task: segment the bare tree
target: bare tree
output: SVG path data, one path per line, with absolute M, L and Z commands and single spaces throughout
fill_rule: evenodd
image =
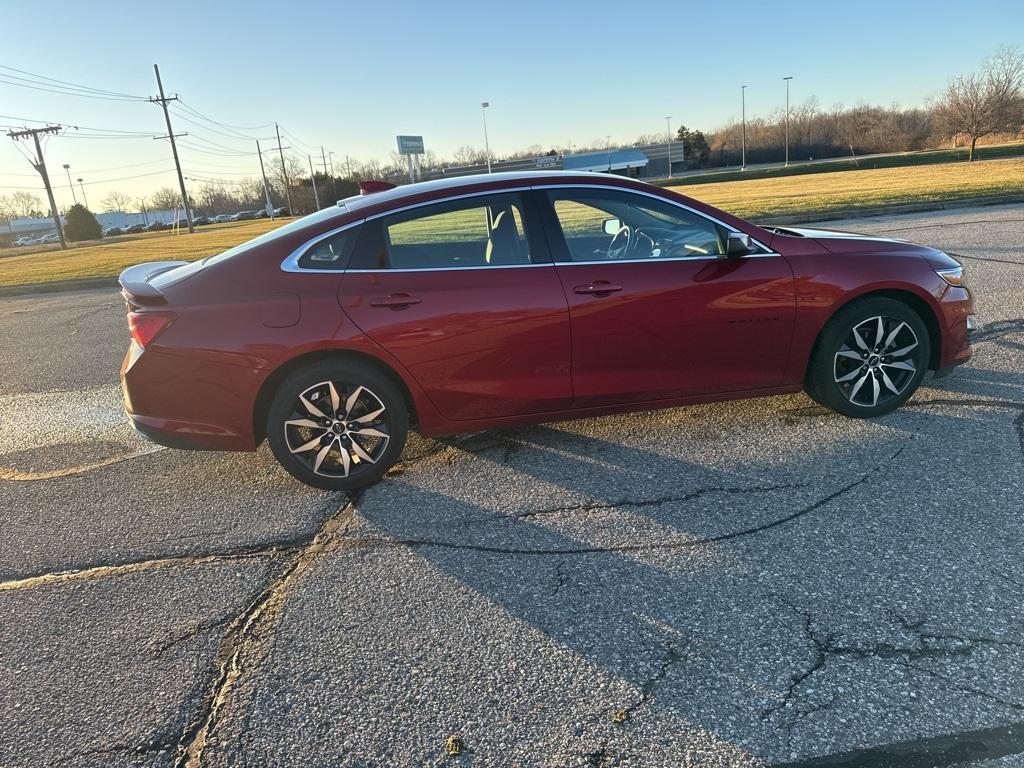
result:
M 1000 132 L 1018 132 L 1024 122 L 1024 57 L 1018 49 L 1004 47 L 984 63 L 981 72 L 958 77 L 951 81 L 943 94 L 933 105 L 938 123 L 945 136 L 951 137 L 961 133 L 970 139 L 969 160 L 974 161 L 976 143 L 981 137 Z
M 161 187 L 152 194 L 150 198 L 151 204 L 154 209 L 161 210 L 172 210 L 181 207 L 181 196 L 179 192 L 169 187 Z
M 101 204 L 105 212 L 126 212 L 133 202 L 133 198 L 127 195 L 117 191 L 111 191 L 103 200 Z
M 27 192 L 19 191 L 0 197 L 0 210 L 4 215 L 11 218 L 28 217 L 40 217 L 44 215 L 42 211 L 42 203 L 38 197 Z
M 471 165 L 486 162 L 486 156 L 485 152 L 468 145 L 465 145 L 458 148 L 453 154 L 453 158 L 455 165 Z

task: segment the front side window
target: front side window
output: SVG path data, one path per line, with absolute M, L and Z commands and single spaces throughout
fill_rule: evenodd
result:
M 568 253 L 560 258 L 575 262 L 618 260 L 641 260 L 721 256 L 725 254 L 729 230 L 721 224 L 679 207 L 650 197 L 614 190 L 588 189 L 551 190 L 547 193 L 564 236 Z
M 531 255 L 526 233 L 522 202 L 518 193 L 476 197 L 424 206 L 369 222 L 363 228 L 352 262 L 352 268 L 375 269 L 428 269 L 523 265 L 531 263 Z

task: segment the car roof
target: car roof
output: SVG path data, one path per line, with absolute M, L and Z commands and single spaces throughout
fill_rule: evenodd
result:
M 437 193 L 446 193 L 453 195 L 464 189 L 470 189 L 483 186 L 498 189 L 505 186 L 513 186 L 519 183 L 596 183 L 630 186 L 631 180 L 615 174 L 557 171 L 526 171 L 522 172 L 506 172 L 442 178 L 395 187 L 384 191 L 355 196 L 338 201 L 338 206 L 344 210 L 355 211 L 372 206 L 396 206 L 407 198 L 432 196 Z

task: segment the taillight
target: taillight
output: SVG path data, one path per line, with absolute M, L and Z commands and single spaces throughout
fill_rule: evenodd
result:
M 175 314 L 164 312 L 133 312 L 128 313 L 127 317 L 131 335 L 137 344 L 144 348 L 154 341 L 162 332 L 172 324 L 175 319 Z

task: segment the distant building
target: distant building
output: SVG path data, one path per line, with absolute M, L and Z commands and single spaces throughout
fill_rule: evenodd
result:
M 113 227 L 125 228 L 134 224 L 142 224 L 147 225 L 156 221 L 171 225 L 182 212 L 171 210 L 157 210 L 147 211 L 145 215 L 141 213 L 112 212 L 95 214 L 102 230 Z M 0 237 L 7 235 L 10 240 L 25 236 L 39 236 L 56 232 L 52 217 L 38 218 L 32 218 L 22 217 L 13 219 L 8 222 L 6 227 L 0 223 Z M 62 224 L 66 220 L 61 216 Z
M 616 173 L 633 177 L 639 177 L 648 164 L 650 159 L 640 150 L 633 148 L 584 153 L 563 157 L 562 168 L 567 171 Z

